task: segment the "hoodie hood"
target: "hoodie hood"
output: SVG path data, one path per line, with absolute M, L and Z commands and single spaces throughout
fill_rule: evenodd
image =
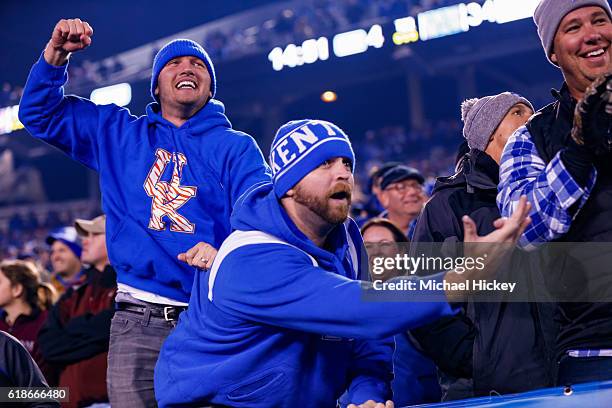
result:
M 146 110 L 146 115 L 152 122 L 157 123 L 163 126 L 168 126 L 177 129 L 186 130 L 190 133 L 199 134 L 210 131 L 212 129 L 219 126 L 231 128 L 231 124 L 225 114 L 225 109 L 223 103 L 215 99 L 210 99 L 202 108 L 179 128 L 161 116 L 161 107 L 159 103 L 153 102 L 147 105 Z
M 499 183 L 499 167 L 495 161 L 487 154 L 477 149 L 472 149 L 462 158 L 458 167 L 459 169 L 454 175 L 446 177 L 441 177 L 437 178 L 432 194 L 447 188 L 457 188 L 455 187 L 466 185 L 469 192 L 473 192 L 474 189 L 481 190 L 491 190 L 497 193 L 497 187 Z
M 273 183 L 267 182 L 257 184 L 252 187 L 236 202 L 230 221 L 232 229 L 244 231 L 258 230 L 274 236 L 304 251 L 314 257 L 324 269 L 331 270 L 338 272 L 345 270 L 342 264 L 349 250 L 347 229 L 352 227 L 355 221 L 349 220 L 333 229 L 328 236 L 327 245 L 328 250 L 318 247 L 296 227 L 282 206 L 273 189 Z M 354 240 L 358 239 L 354 233 L 350 233 L 358 252 L 362 245 Z

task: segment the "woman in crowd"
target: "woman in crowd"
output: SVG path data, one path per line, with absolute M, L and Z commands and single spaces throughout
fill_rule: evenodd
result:
M 25 347 L 39 366 L 50 384 L 55 380 L 52 367 L 45 363 L 38 349 L 37 340 L 38 333 L 46 319 L 48 310 L 57 298 L 56 290 L 49 284 L 41 282 L 40 275 L 34 264 L 24 261 L 14 260 L 0 262 L 0 329 L 9 333 L 18 339 Z
M 421 353 L 411 338 L 410 332 L 406 332 L 395 336 L 395 342 L 396 346 L 393 358 L 394 378 L 392 384 L 395 406 L 401 406 L 440 401 L 441 393 L 436 374 L 436 368 L 433 362 Z M 408 239 L 397 226 L 387 219 L 381 218 L 373 218 L 363 225 L 361 230 L 370 261 L 376 256 L 391 257 L 408 250 Z M 393 271 L 387 270 L 381 274 L 371 273 L 372 280 L 381 280 L 385 281 L 396 276 L 404 275 L 402 271 Z

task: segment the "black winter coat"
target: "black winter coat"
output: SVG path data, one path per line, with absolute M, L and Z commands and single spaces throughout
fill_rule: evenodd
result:
M 551 319 L 554 306 L 529 303 L 484 303 L 470 302 L 465 306 L 466 313 L 452 318 L 447 318 L 412 332 L 428 355 L 434 360 L 449 382 L 449 400 L 464 395 L 466 381 L 472 379 L 474 396 L 487 395 L 494 390 L 500 393 L 514 393 L 552 385 L 549 345 L 544 339 L 551 338 L 550 334 L 542 335 L 542 319 Z M 464 239 L 462 217 L 467 214 L 476 222 L 478 235 L 486 235 L 494 230 L 493 222 L 501 215 L 496 203 L 499 167 L 493 159 L 482 151 L 472 150 L 463 157 L 456 175 L 438 178 L 431 198 L 425 207 L 418 221 L 413 242 L 460 242 Z

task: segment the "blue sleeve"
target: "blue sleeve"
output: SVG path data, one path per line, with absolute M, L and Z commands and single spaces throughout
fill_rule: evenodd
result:
M 281 244 L 256 244 L 242 247 L 231 252 L 222 261 L 209 289 L 213 305 L 225 312 L 247 320 L 300 331 L 357 339 L 380 339 L 390 337 L 396 333 L 422 325 L 453 313 L 442 292 L 438 293 L 440 301 L 407 302 L 363 301 L 362 281 L 352 280 L 314 266 L 306 255 L 297 249 Z M 410 295 L 419 296 L 415 291 Z
M 521 195 L 526 195 L 532 206 L 530 215 L 532 222 L 526 229 L 519 241 L 519 245 L 524 248 L 532 248 L 539 243 L 547 242 L 559 237 L 569 230 L 573 219 L 579 211 L 571 211 L 570 207 L 577 203 L 579 209 L 585 204 L 595 184 L 597 173 L 594 167 L 587 184 L 584 189 L 574 180 L 562 161 L 558 152 L 549 163 L 545 164 L 539 155 L 527 127 L 523 126 L 512 135 L 505 146 L 501 159 L 500 172 L 497 201 L 502 216 L 507 217 L 511 215 L 516 207 Z
M 381 340 L 356 340 L 354 346 L 352 364 L 349 371 L 350 379 L 347 397 L 348 403 L 359 405 L 369 400 L 373 400 L 377 402 L 384 402 L 392 398 L 391 387 L 391 382 L 393 378 L 393 362 L 394 343 L 393 338 Z
M 99 130 L 104 128 L 104 118 L 111 112 L 115 112 L 120 110 L 127 111 L 114 105 L 101 107 L 86 99 L 75 96 L 64 96 L 64 86 L 68 79 L 67 66 L 54 66 L 47 63 L 42 56 L 31 69 L 19 107 L 19 119 L 31 135 L 44 141 L 58 148 L 79 162 L 93 169 L 98 171 L 98 136 Z
M 394 342 L 393 338 L 377 340 L 354 340 L 352 357 L 349 372 L 349 386 L 347 392 L 347 402 L 359 405 L 369 400 L 384 402 L 391 399 L 391 382 L 393 378 L 393 364 Z M 359 266 L 368 265 L 366 253 L 358 225 L 350 217 L 347 223 L 347 230 L 356 248 Z M 371 281 L 367 268 L 360 268 L 360 279 Z
M 271 171 L 265 160 L 261 151 L 253 138 L 250 136 L 243 134 L 240 138 L 234 152 L 227 165 L 230 170 L 226 173 L 228 177 L 226 183 L 230 186 L 231 200 L 232 206 L 234 206 L 239 197 L 246 192 L 249 188 L 258 183 L 271 181 Z

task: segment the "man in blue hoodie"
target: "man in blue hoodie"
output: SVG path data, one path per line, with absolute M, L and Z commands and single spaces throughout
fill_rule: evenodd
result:
M 187 305 L 193 281 L 194 266 L 207 267 L 211 260 L 204 257 L 186 259 L 189 264 L 180 261 L 177 256 L 200 241 L 216 249 L 231 232 L 229 219 L 234 203 L 251 185 L 270 179 L 269 170 L 257 145 L 249 135 L 233 130 L 224 112 L 224 106 L 215 99 L 216 81 L 213 65 L 203 48 L 193 41 L 181 39 L 170 42 L 159 51 L 153 63 L 151 93 L 155 101 L 147 106 L 146 115 L 139 117 L 114 104 L 99 106 L 84 98 L 63 95 L 70 53 L 89 47 L 93 30 L 87 22 L 72 19 L 59 21 L 41 57 L 31 70 L 20 105 L 19 118 L 32 135 L 53 145 L 81 163 L 99 172 L 104 211 L 107 215 L 107 238 L 109 258 L 117 273 L 118 289 L 116 300 L 118 308 L 111 325 L 108 373 L 109 396 L 113 407 L 154 406 L 153 369 L 162 343 L 175 325 L 179 314 Z
M 307 406 L 312 407 L 334 407 L 341 394 L 343 401 L 369 407 L 392 407 L 390 385 L 392 370 L 393 334 L 453 314 L 444 293 L 430 294 L 437 297 L 435 302 L 366 302 L 361 299 L 363 280 L 367 279 L 367 258 L 357 224 L 348 216 L 353 186 L 354 155 L 348 136 L 334 124 L 318 120 L 292 121 L 280 128 L 272 145 L 270 159 L 274 174 L 273 182 L 256 185 L 237 202 L 231 220 L 234 231 L 222 245 L 209 273 L 196 275 L 188 311 L 181 316 L 179 325 L 164 344 L 155 370 L 155 391 L 160 407 L 216 405 L 256 408 Z M 523 205 L 502 229 L 480 239 L 475 234 L 475 224 L 465 221 L 470 240 L 489 239 L 516 242 L 526 213 Z

